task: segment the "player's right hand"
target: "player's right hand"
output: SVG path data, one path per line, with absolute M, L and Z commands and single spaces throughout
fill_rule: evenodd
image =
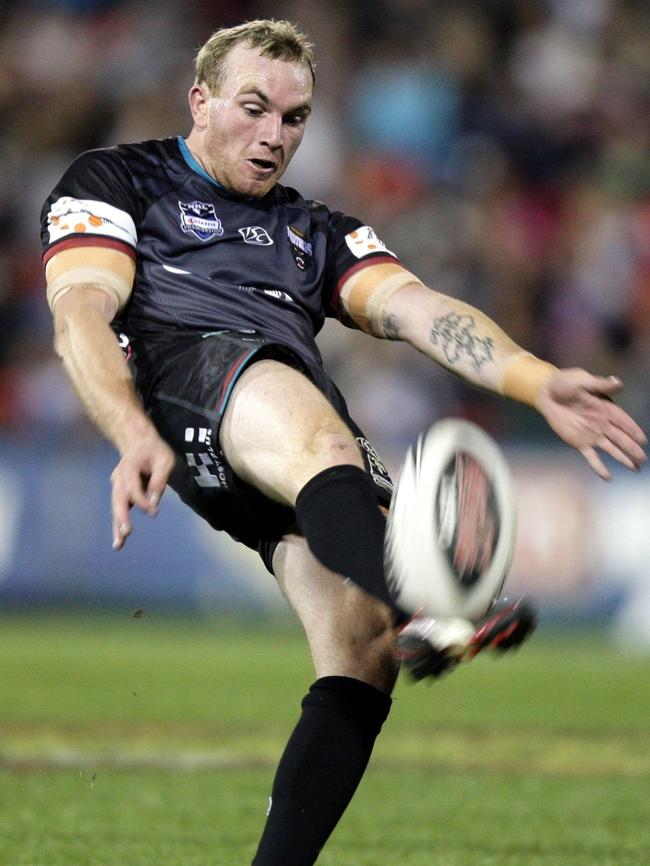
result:
M 134 506 L 150 516 L 155 516 L 161 498 L 175 463 L 174 452 L 159 436 L 153 428 L 149 433 L 140 437 L 124 449 L 120 460 L 111 475 L 112 491 L 112 525 L 113 549 L 120 550 L 133 530 L 129 510 Z
M 584 457 L 595 473 L 607 481 L 612 475 L 597 452 L 601 451 L 631 470 L 638 470 L 647 459 L 644 449 L 647 439 L 645 433 L 627 413 L 613 402 L 613 396 L 623 388 L 622 382 L 614 376 L 605 377 L 595 376 L 582 369 L 559 369 L 541 387 L 538 398 L 537 407 L 551 428 L 568 444 L 576 448 Z

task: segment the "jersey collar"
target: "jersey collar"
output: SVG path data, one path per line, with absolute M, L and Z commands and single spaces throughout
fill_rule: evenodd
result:
M 224 190 L 224 187 L 210 175 L 205 170 L 198 162 L 190 150 L 184 138 L 180 134 L 177 138 L 178 145 L 184 160 L 191 170 L 197 173 L 221 190 Z

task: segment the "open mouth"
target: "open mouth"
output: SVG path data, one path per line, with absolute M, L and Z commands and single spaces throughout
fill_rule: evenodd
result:
M 276 167 L 276 163 L 272 161 L 258 158 L 252 158 L 248 160 L 254 167 L 263 171 L 273 171 Z

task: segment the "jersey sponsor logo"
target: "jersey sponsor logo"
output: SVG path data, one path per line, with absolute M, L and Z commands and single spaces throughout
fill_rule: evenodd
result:
M 345 240 L 348 247 L 354 256 L 360 259 L 367 255 L 374 253 L 384 253 L 395 257 L 395 254 L 386 248 L 385 244 L 377 237 L 373 229 L 368 226 L 362 226 L 357 229 L 349 233 L 345 236 Z
M 266 246 L 273 245 L 274 241 L 263 227 L 257 226 L 248 226 L 239 229 L 239 232 L 245 243 L 253 245 Z
M 66 196 L 58 199 L 53 203 L 48 214 L 49 242 L 53 243 L 65 237 L 75 234 L 99 235 L 116 239 L 135 247 L 137 240 L 137 234 L 134 221 L 128 213 L 114 206 L 101 201 L 82 199 Z
M 305 270 L 310 263 L 313 252 L 313 248 L 311 243 L 305 240 L 303 233 L 298 229 L 292 226 L 287 226 L 287 233 L 291 248 L 296 264 L 300 270 Z
M 221 221 L 216 214 L 214 204 L 196 201 L 188 203 L 178 201 L 181 217 L 181 227 L 184 232 L 193 234 L 202 241 L 207 241 L 217 236 L 222 236 L 224 231 Z

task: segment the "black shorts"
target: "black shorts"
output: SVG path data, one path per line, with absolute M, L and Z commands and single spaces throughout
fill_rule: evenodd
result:
M 273 501 L 238 477 L 228 463 L 219 444 L 219 427 L 233 387 L 239 376 L 250 364 L 262 359 L 271 358 L 294 367 L 306 375 L 327 398 L 343 419 L 357 440 L 368 471 L 375 483 L 378 503 L 387 506 L 390 501 L 392 484 L 389 474 L 373 447 L 350 417 L 343 397 L 321 367 L 308 365 L 292 350 L 255 334 L 232 332 L 216 332 L 207 334 L 182 334 L 156 350 L 154 364 L 149 358 L 146 366 L 136 361 L 136 381 L 151 418 L 161 435 L 176 453 L 177 461 L 169 483 L 184 502 L 216 529 L 226 531 L 235 539 L 258 551 L 268 569 L 272 572 L 272 558 L 277 544 L 285 534 L 295 528 L 295 513 L 293 509 Z

